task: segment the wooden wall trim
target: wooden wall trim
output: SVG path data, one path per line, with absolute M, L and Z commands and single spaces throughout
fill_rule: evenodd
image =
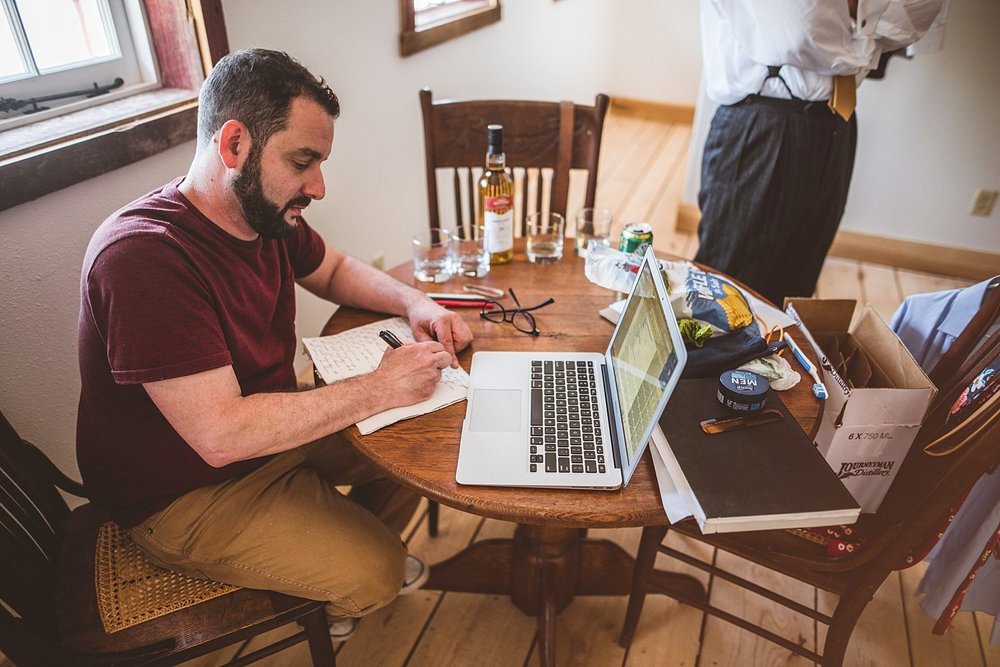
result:
M 696 204 L 682 202 L 679 206 L 677 219 L 675 227 L 676 231 L 682 233 L 696 234 L 699 221 L 700 221 L 700 210 Z
M 625 97 L 613 96 L 611 102 L 611 111 L 615 113 L 653 118 L 667 122 L 676 123 L 693 124 L 695 110 L 693 105 L 685 105 L 642 100 Z
M 983 280 L 1000 274 L 1000 253 L 918 242 L 846 230 L 839 230 L 829 253 L 835 256 L 908 269 L 974 280 Z
M 898 267 L 905 269 L 974 280 L 983 280 L 1000 274 L 1000 253 L 948 246 L 900 239 L 842 229 L 837 234 L 829 254 L 838 257 Z M 695 203 L 680 203 L 675 231 L 682 233 L 696 233 L 701 214 Z

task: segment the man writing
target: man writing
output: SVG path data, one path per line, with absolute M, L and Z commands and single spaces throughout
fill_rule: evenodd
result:
M 254 48 L 224 57 L 204 83 L 200 97 L 197 150 L 188 174 L 122 208 L 100 226 L 88 247 L 82 271 L 79 352 L 82 382 L 77 442 L 79 464 L 87 488 L 156 563 L 198 577 L 326 601 L 333 619 L 356 618 L 391 602 L 404 584 L 415 588 L 426 576 L 422 563 L 407 555 L 398 535 L 415 511 L 417 496 L 374 473 L 335 433 L 374 413 L 429 398 L 441 374 L 473 337 L 464 322 L 417 291 L 325 245 L 301 216 L 310 202 L 326 194 L 321 165 L 330 155 L 340 101 L 327 86 L 286 54 Z M 311 391 L 297 392 L 293 364 L 297 344 L 294 329 L 296 283 L 332 302 L 407 316 L 417 343 L 386 351 L 376 371 Z M 352 485 L 349 498 L 337 492 L 334 485 Z M 338 624 L 346 635 L 353 624 Z

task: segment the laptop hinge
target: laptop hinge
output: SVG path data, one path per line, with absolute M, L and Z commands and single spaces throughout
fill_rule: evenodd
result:
M 609 418 L 615 418 L 617 417 L 611 393 L 608 364 L 606 362 L 601 364 L 601 369 L 603 378 L 603 386 L 605 394 L 607 408 L 607 414 Z M 620 453 L 620 449 L 618 439 L 618 427 L 617 423 L 613 423 L 609 420 L 609 431 L 611 439 L 611 449 L 613 453 L 615 467 L 620 470 L 623 468 Z

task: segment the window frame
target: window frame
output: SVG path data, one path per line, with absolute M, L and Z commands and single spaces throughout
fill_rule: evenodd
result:
M 111 84 L 116 76 L 123 77 L 124 85 L 93 98 L 76 97 L 42 103 L 49 108 L 27 115 L 13 115 L 0 118 L 0 133 L 5 131 L 158 88 L 161 84 L 148 24 L 141 0 L 106 0 L 114 38 L 117 42 L 118 54 L 80 65 L 70 65 L 54 71 L 33 73 L 0 84 L 0 96 L 27 99 L 76 90 L 86 90 L 94 83 L 101 85 Z M 145 42 L 137 42 L 135 35 L 140 31 Z
M 133 163 L 195 138 L 197 126 L 197 95 L 201 80 L 218 60 L 230 51 L 221 0 L 189 0 L 186 6 L 173 0 L 144 0 L 146 12 L 154 38 L 175 38 L 184 43 L 177 48 L 156 49 L 169 55 L 158 60 L 163 85 L 186 92 L 179 101 L 176 94 L 168 101 L 158 101 L 154 93 L 149 104 L 98 126 L 82 130 L 73 130 L 0 156 L 0 211 L 25 203 L 58 190 Z
M 399 39 L 400 55 L 405 57 L 499 21 L 501 21 L 501 0 L 463 0 L 455 5 L 451 11 L 445 12 L 441 19 L 421 28 L 417 29 L 413 0 L 400 0 L 400 19 L 401 29 Z

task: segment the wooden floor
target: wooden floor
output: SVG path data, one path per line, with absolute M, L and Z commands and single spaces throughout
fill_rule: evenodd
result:
M 419 591 L 364 619 L 357 634 L 339 648 L 338 663 L 343 667 L 473 665 L 477 667 L 536 665 L 535 621 L 521 614 L 503 597 Z M 560 665 L 686 666 L 808 664 L 805 660 L 701 612 L 659 596 L 649 596 L 632 649 L 625 651 L 615 643 L 625 612 L 626 598 L 578 597 L 558 619 L 557 658 Z M 619 223 L 643 220 L 653 223 L 657 248 L 691 258 L 696 248 L 696 238 L 672 233 L 685 173 L 690 127 L 632 117 L 610 116 L 606 126 L 597 202 L 613 210 Z M 918 606 L 915 590 L 924 566 L 893 574 L 882 586 L 854 632 L 847 659 L 849 665 L 936 667 L 1000 666 L 1000 648 L 988 645 L 988 617 L 961 612 L 944 638 L 930 635 L 931 621 Z M 887 320 L 907 294 L 964 286 L 966 281 L 832 258 L 825 263 L 818 290 L 818 296 L 854 298 L 871 304 Z M 823 629 L 758 597 L 662 556 L 660 566 L 693 573 L 706 583 L 713 603 L 765 624 L 812 648 L 823 639 Z M 421 511 L 405 535 L 412 552 L 433 563 L 449 557 L 475 539 L 512 535 L 514 526 L 442 507 L 440 536 L 429 539 Z M 680 546 L 741 574 L 751 573 L 762 584 L 829 613 L 833 609 L 826 593 L 693 542 Z M 591 535 L 613 540 L 635 553 L 640 529 L 591 531 Z M 308 661 L 302 651 L 287 651 L 272 664 L 299 665 Z

